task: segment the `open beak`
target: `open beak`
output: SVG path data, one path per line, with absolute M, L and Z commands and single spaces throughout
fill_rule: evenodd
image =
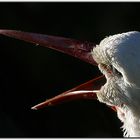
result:
M 95 46 L 96 45 L 90 42 L 84 42 L 72 39 L 47 35 L 39 34 L 35 33 L 31 33 L 13 30 L 0 30 L 0 34 L 22 40 L 28 42 L 36 44 L 53 49 L 64 53 L 75 57 L 86 62 L 97 66 L 97 64 L 94 60 L 91 53 L 92 50 Z M 55 105 L 65 101 L 67 101 L 79 99 L 97 99 L 96 94 L 98 94 L 99 90 L 104 83 L 105 83 L 105 79 L 103 75 L 102 76 L 95 78 L 83 84 L 78 86 L 59 95 L 45 101 L 31 108 L 36 110 L 42 108 L 46 106 Z

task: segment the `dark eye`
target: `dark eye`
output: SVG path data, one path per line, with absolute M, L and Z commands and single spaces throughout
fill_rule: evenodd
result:
M 101 64 L 101 65 L 105 71 L 106 71 L 111 74 L 119 76 L 123 76 L 122 75 L 115 67 L 112 66 L 114 65 L 109 65 Z
M 111 70 L 113 73 L 114 74 L 119 76 L 123 76 L 122 75 L 116 68 L 111 65 L 109 66 Z
M 100 65 L 104 71 L 105 70 L 107 73 L 119 76 L 123 77 L 121 76 L 124 76 L 120 73 L 122 72 L 120 72 L 114 67 L 112 66 L 114 65 L 110 65 L 100 64 Z

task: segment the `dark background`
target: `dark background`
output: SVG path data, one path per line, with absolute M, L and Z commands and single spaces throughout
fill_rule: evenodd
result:
M 17 40 L 2 36 L 0 36 L 0 137 L 47 137 L 70 138 L 77 137 L 81 138 L 98 137 L 123 137 L 122 132 L 120 128 L 122 124 L 117 118 L 116 113 L 105 105 L 98 102 L 99 101 L 83 100 L 70 102 L 56 106 L 46 108 L 36 111 L 31 110 L 30 107 L 51 97 L 91 79 L 101 74 L 96 66 L 92 66 L 74 58 L 49 49 L 27 43 Z M 134 30 L 140 30 L 140 3 L 73 3 L 45 3 L 0 3 L 0 29 L 13 29 L 26 31 L 60 36 L 90 41 L 93 42 L 98 43 L 105 37 L 109 35 Z

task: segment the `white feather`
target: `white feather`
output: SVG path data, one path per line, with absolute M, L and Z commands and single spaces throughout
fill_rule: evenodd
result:
M 123 122 L 123 126 L 122 127 L 124 131 L 124 136 L 136 137 L 140 137 L 140 83 L 140 32 L 134 31 L 130 32 L 115 35 L 107 37 L 100 42 L 100 44 L 95 47 L 92 52 L 93 56 L 93 57 L 97 62 L 99 64 L 99 68 L 103 74 L 105 74 L 107 80 L 106 84 L 102 87 L 99 93 L 97 94 L 99 101 L 106 103 L 106 104 L 116 106 L 119 119 Z M 116 73 L 110 74 L 104 66 L 111 66 L 119 72 L 122 74 L 120 75 Z

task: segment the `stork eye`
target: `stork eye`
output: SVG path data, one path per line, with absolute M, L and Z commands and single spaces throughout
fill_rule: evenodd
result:
M 101 65 L 105 71 L 109 72 L 107 73 L 113 74 L 118 76 L 122 76 L 122 75 L 113 65 L 109 65 L 101 64 Z
M 120 76 L 122 76 L 122 73 L 117 70 L 116 68 L 111 65 L 109 66 L 111 70 L 113 73 L 114 74 Z

